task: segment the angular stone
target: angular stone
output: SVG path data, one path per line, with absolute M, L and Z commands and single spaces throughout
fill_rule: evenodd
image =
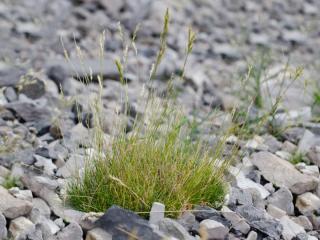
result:
M 18 87 L 19 91 L 19 93 L 21 93 L 25 95 L 29 98 L 32 99 L 36 99 L 42 97 L 45 93 L 46 92 L 45 85 L 44 81 L 41 80 L 35 77 L 29 76 L 23 78 L 23 81 L 20 81 L 20 83 Z
M 246 234 L 250 231 L 250 228 L 249 224 L 246 223 L 245 219 L 241 217 L 236 213 L 232 211 L 228 208 L 225 205 L 221 210 L 222 214 L 225 218 L 231 222 L 232 226 L 232 228 L 241 232 L 241 233 Z
M 31 202 L 33 198 L 32 192 L 29 190 L 21 190 L 17 187 L 12 187 L 14 188 L 10 188 L 9 191 L 12 195 L 18 199 L 25 200 L 27 200 Z
M 303 194 L 298 196 L 296 202 L 296 206 L 303 215 L 310 216 L 315 211 L 319 211 L 320 209 L 320 199 L 315 195 L 309 192 Z
M 219 222 L 209 219 L 207 219 L 200 222 L 200 235 L 206 239 L 211 239 L 224 240 L 227 235 L 229 231 L 229 229 Z
M 300 233 L 305 233 L 305 231 L 303 227 L 297 224 L 293 221 L 287 216 L 283 216 L 280 220 L 281 225 L 283 226 L 282 235 L 284 239 L 285 240 L 293 240 L 291 239 L 295 237 Z
M 196 220 L 195 215 L 188 211 L 184 212 L 179 216 L 178 221 L 188 232 L 191 232 L 195 233 L 199 231 L 199 222 Z
M 293 221 L 304 228 L 305 230 L 309 231 L 313 230 L 313 228 L 312 224 L 308 218 L 308 217 L 301 215 L 297 217 L 291 217 L 292 222 Z
M 282 217 L 286 215 L 286 212 L 279 208 L 271 204 L 269 204 L 267 208 L 267 211 L 269 215 L 277 219 L 281 219 Z
M 45 201 L 40 198 L 34 198 L 32 199 L 33 209 L 39 209 L 41 215 L 45 216 L 47 218 L 51 217 L 50 216 L 51 211 L 49 207 Z
M 257 232 L 253 231 L 251 231 L 248 235 L 246 239 L 247 240 L 257 240 L 258 236 Z
M 35 226 L 31 221 L 24 217 L 19 217 L 11 221 L 9 228 L 10 235 L 11 234 L 14 238 L 15 239 L 25 239 L 25 238 L 27 235 L 35 230 Z
M 157 226 L 160 220 L 164 219 L 165 207 L 165 205 L 161 203 L 155 202 L 154 202 L 151 209 L 150 214 L 149 220 L 149 224 L 153 224 L 153 225 Z
M 292 194 L 287 187 L 283 187 L 281 188 L 270 196 L 267 200 L 267 202 L 281 209 L 287 213 L 289 215 L 294 215 L 294 211 L 293 198 Z
M 157 233 L 155 233 L 148 223 L 148 221 L 142 218 L 136 214 L 131 211 L 126 210 L 114 205 L 108 209 L 104 215 L 96 221 L 96 227 L 101 228 L 113 236 L 122 237 L 128 237 L 127 233 L 134 232 L 137 238 L 149 240 L 157 239 L 161 239 L 162 236 Z
M 290 189 L 293 193 L 297 194 L 301 194 L 308 191 L 313 190 L 317 187 L 318 183 L 317 179 L 311 176 L 305 175 L 301 173 L 297 170 L 295 168 L 292 164 L 287 161 L 280 158 L 268 152 L 261 152 L 252 154 L 252 163 L 258 167 L 265 179 L 280 187 L 286 187 Z
M 83 238 L 82 239 L 83 232 L 81 228 L 77 223 L 73 222 L 59 232 L 57 234 L 57 240 L 73 239 L 74 240 L 82 240 Z
M 299 142 L 298 146 L 298 150 L 300 153 L 304 153 L 304 154 L 308 152 L 312 146 L 314 146 L 317 142 L 317 138 L 311 131 L 307 130 L 306 129 L 302 137 Z
M 176 221 L 172 219 L 167 218 L 163 218 L 159 223 L 159 230 L 162 232 L 167 236 L 173 237 L 177 239 L 186 240 L 192 240 L 192 238 L 189 234 L 185 228 Z
M 0 210 L 6 218 L 13 219 L 18 217 L 24 215 L 28 214 L 31 211 L 32 207 L 32 203 L 29 201 L 18 199 L 13 197 L 8 191 L 8 190 L 0 186 Z

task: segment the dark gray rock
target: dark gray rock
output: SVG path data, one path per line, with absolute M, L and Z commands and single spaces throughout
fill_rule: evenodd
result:
M 240 189 L 233 187 L 231 189 L 228 205 L 232 207 L 232 206 L 241 205 L 250 205 L 253 203 L 252 196 L 249 190 L 245 189 Z
M 261 220 L 255 221 L 249 223 L 251 227 L 252 227 L 261 232 L 272 238 L 277 240 L 280 239 L 281 235 L 283 229 L 281 224 L 277 220 L 273 219 L 265 219 Z
M 27 96 L 28 98 L 33 99 L 37 99 L 43 96 L 45 93 L 46 92 L 45 85 L 44 81 L 43 81 L 36 77 L 28 75 L 21 79 L 23 80 L 19 82 L 18 88 L 18 92 Z
M 139 239 L 152 240 L 161 239 L 161 236 L 153 231 L 153 229 L 149 226 L 148 221 L 142 218 L 133 212 L 128 210 L 126 210 L 114 205 L 114 206 L 110 207 L 102 217 L 97 220 L 96 225 L 112 235 L 114 239 L 121 240 L 130 239 L 127 233 L 134 232 Z
M 266 213 L 265 211 L 254 207 L 255 206 L 249 205 L 244 205 L 236 208 L 236 212 L 244 218 L 250 223 L 251 222 L 258 221 L 266 218 Z
M 197 205 L 193 210 L 194 210 L 193 214 L 195 215 L 197 221 L 201 222 L 203 220 L 208 219 L 212 217 L 221 216 L 220 212 L 212 208 L 205 206 L 201 206 Z

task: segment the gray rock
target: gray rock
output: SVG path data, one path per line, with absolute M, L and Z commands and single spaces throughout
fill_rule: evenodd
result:
M 8 102 L 12 102 L 18 100 L 18 97 L 14 88 L 12 87 L 8 87 L 4 90 L 4 94 Z
M 14 66 L 10 66 L 2 62 L 0 62 L 0 87 L 13 86 L 14 86 L 20 81 L 20 77 L 24 75 L 26 72 L 25 70 L 19 67 Z
M 282 231 L 283 228 L 282 227 L 277 220 L 273 219 L 264 219 L 262 220 L 254 221 L 250 223 L 251 227 L 252 227 L 265 234 L 273 239 L 280 239 L 280 238 Z
M 314 229 L 313 228 L 312 224 L 308 218 L 308 217 L 301 215 L 297 217 L 291 217 L 292 222 L 293 221 L 304 228 L 306 231 L 310 231 Z
M 250 231 L 250 227 L 249 224 L 246 223 L 245 219 L 241 217 L 236 213 L 232 211 L 228 208 L 224 206 L 221 210 L 222 214 L 225 218 L 231 222 L 232 226 L 232 228 L 236 230 L 242 232 L 240 233 L 246 234 Z
M 299 142 L 298 147 L 298 151 L 305 154 L 306 152 L 307 154 L 311 147 L 315 145 L 318 139 L 317 138 L 311 131 L 307 130 L 306 129 L 303 135 L 303 136 Z
M 43 169 L 44 174 L 50 176 L 54 176 L 55 172 L 57 168 L 57 167 L 52 161 L 52 159 L 46 158 L 35 154 L 34 157 L 36 160 L 37 161 L 33 164 L 38 168 Z
M 18 88 L 19 93 L 26 95 L 28 98 L 33 99 L 37 99 L 43 96 L 45 93 L 46 92 L 45 85 L 44 81 L 32 76 L 25 76 L 22 81 L 20 81 Z
M 205 206 L 196 205 L 194 209 L 193 213 L 195 216 L 197 221 L 201 222 L 203 220 L 208 219 L 212 217 L 218 216 L 222 215 L 218 211 L 212 208 Z
M 85 158 L 83 155 L 75 154 L 71 154 L 65 165 L 63 167 L 59 168 L 56 175 L 58 176 L 62 176 L 64 178 L 69 178 L 73 176 L 77 176 L 79 175 L 81 168 L 82 170 L 85 164 Z
M 6 223 L 6 219 L 0 212 L 0 239 L 6 239 L 7 237 L 7 230 L 6 226 L 7 222 Z
M 220 240 L 225 239 L 229 231 L 229 229 L 219 222 L 209 219 L 207 219 L 200 222 L 200 235 L 206 239 L 215 239 Z
M 176 221 L 172 219 L 167 218 L 163 218 L 159 223 L 159 230 L 165 234 L 165 235 L 173 237 L 177 239 L 186 240 L 191 240 L 193 239 L 189 234 L 185 228 Z
M 49 207 L 45 201 L 40 198 L 34 198 L 32 199 L 33 209 L 37 209 L 39 210 L 41 215 L 46 216 L 44 217 L 49 218 L 51 213 L 51 211 Z
M 267 200 L 267 202 L 283 210 L 289 215 L 294 215 L 294 211 L 293 198 L 292 194 L 287 187 L 282 187 L 270 196 Z
M 149 224 L 153 225 L 158 226 L 159 220 L 160 222 L 163 218 L 164 220 L 165 206 L 165 205 L 161 203 L 155 202 L 154 202 L 151 209 L 150 214 L 149 220 Z
M 318 211 L 320 210 L 320 200 L 316 195 L 309 192 L 303 194 L 298 196 L 296 202 L 296 206 L 302 214 L 308 216 L 312 215 L 313 212 Z
M 27 214 L 31 211 L 32 207 L 32 203 L 29 201 L 18 199 L 13 197 L 8 191 L 8 190 L 0 186 L 0 197 L 1 195 L 0 202 L 0 211 L 5 217 L 9 219 L 13 219 Z
M 24 217 L 18 217 L 10 222 L 9 231 L 10 235 L 13 236 L 14 239 L 25 239 L 28 234 L 34 231 L 35 231 L 35 226 L 31 221 Z
M 96 221 L 96 227 L 101 228 L 113 236 L 121 237 L 125 239 L 129 235 L 126 233 L 134 232 L 138 238 L 149 240 L 157 239 L 161 239 L 162 236 L 155 232 L 153 230 L 148 223 L 148 221 L 142 218 L 136 214 L 130 211 L 121 208 L 116 206 L 112 206 L 112 207 L 108 209 L 104 215 Z
M 249 205 L 253 204 L 253 201 L 251 193 L 248 189 L 246 190 L 239 189 L 234 187 L 232 187 L 230 193 L 229 202 L 228 200 L 228 205 L 236 206 L 237 205 Z
M 267 180 L 280 187 L 286 187 L 290 189 L 294 194 L 300 194 L 312 190 L 316 188 L 318 184 L 318 180 L 316 178 L 301 173 L 297 170 L 295 168 L 292 164 L 287 161 L 280 158 L 270 153 L 266 152 L 260 152 L 252 154 L 252 163 L 259 168 L 263 175 Z
M 282 233 L 282 237 L 283 235 L 284 240 L 291 240 L 299 234 L 301 233 L 305 233 L 305 231 L 303 227 L 297 224 L 293 221 L 287 216 L 283 216 L 280 220 L 280 222 L 283 228 Z
M 287 214 L 286 213 L 286 212 L 279 208 L 271 204 L 270 203 L 267 207 L 267 211 L 269 215 L 276 219 L 280 219 Z
M 28 200 L 28 201 L 32 202 L 32 200 L 33 196 L 31 191 L 29 190 L 21 190 L 17 187 L 12 187 L 14 188 L 10 188 L 9 191 L 12 195 L 18 199 L 24 200 Z
M 179 216 L 178 221 L 187 231 L 193 233 L 197 233 L 199 230 L 199 223 L 196 219 L 194 215 L 190 212 L 186 211 L 187 212 L 184 212 Z
M 55 239 L 60 240 L 71 239 L 78 240 L 82 240 L 83 232 L 81 228 L 77 223 L 73 222 L 59 232 L 57 234 L 57 238 Z
M 313 163 L 317 166 L 320 167 L 320 146 L 314 146 L 310 148 L 307 154 L 308 157 L 311 161 Z

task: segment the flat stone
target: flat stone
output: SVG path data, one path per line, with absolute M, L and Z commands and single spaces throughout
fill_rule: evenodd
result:
M 303 215 L 310 216 L 315 211 L 319 211 L 320 209 L 320 198 L 318 197 L 314 194 L 310 192 L 308 192 L 298 196 L 296 202 L 296 206 Z
M 291 240 L 299 234 L 301 233 L 305 233 L 305 232 L 304 228 L 293 221 L 287 216 L 283 216 L 280 220 L 281 225 L 283 226 L 282 235 L 284 239 L 285 240 Z
M 185 228 L 176 221 L 172 219 L 167 218 L 163 218 L 159 223 L 159 230 L 165 234 L 167 236 L 173 237 L 177 239 L 186 240 L 192 240 L 193 238 L 189 234 Z
M 211 239 L 224 240 L 227 235 L 229 231 L 229 229 L 219 222 L 209 219 L 207 219 L 200 222 L 200 234 L 202 237 L 206 237 L 207 239 Z
M 17 187 L 12 187 L 14 188 L 10 188 L 9 191 L 12 195 L 18 199 L 25 200 L 27 200 L 31 202 L 33 198 L 32 192 L 29 190 L 21 190 Z
M 81 228 L 77 223 L 73 222 L 59 232 L 57 234 L 57 240 L 73 239 L 74 240 L 82 240 L 83 238 L 82 239 L 83 232 Z
M 267 200 L 267 202 L 281 209 L 287 213 L 289 215 L 294 215 L 294 211 L 293 198 L 292 194 L 287 187 L 282 187 L 270 196 Z
M 247 234 L 250 230 L 250 225 L 246 223 L 246 220 L 238 215 L 238 214 L 229 209 L 228 207 L 224 206 L 221 210 L 222 214 L 225 218 L 231 222 L 232 226 L 234 229 L 239 231 L 244 234 Z
M 299 172 L 292 164 L 287 161 L 280 158 L 268 152 L 261 152 L 252 154 L 252 163 L 257 167 L 258 167 L 265 179 L 271 182 L 279 187 L 286 187 L 290 189 L 293 193 L 297 194 L 301 194 L 308 191 L 313 190 L 317 187 L 318 183 L 317 179 L 311 176 L 305 175 Z
M 18 199 L 12 196 L 8 191 L 8 190 L 0 186 L 0 197 L 1 195 L 0 202 L 0 211 L 6 218 L 11 219 L 17 218 L 17 217 L 28 214 L 31 210 L 32 208 L 32 204 L 30 201 Z

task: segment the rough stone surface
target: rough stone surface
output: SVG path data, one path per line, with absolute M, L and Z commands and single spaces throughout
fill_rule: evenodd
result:
M 28 214 L 31 210 L 32 208 L 32 204 L 30 201 L 18 199 L 13 197 L 8 191 L 8 190 L 0 186 L 0 197 L 1 195 L 0 202 L 0 210 L 6 218 L 13 219 L 18 217 L 24 215 Z
M 200 222 L 200 231 L 201 235 L 206 237 L 209 239 L 221 239 L 221 240 L 225 238 L 229 231 L 228 228 L 227 228 L 219 222 L 209 219 L 207 219 Z
M 313 190 L 317 187 L 318 180 L 313 177 L 306 175 L 302 174 L 297 170 L 296 170 L 292 164 L 270 153 L 266 152 L 260 152 L 252 155 L 252 161 L 254 165 L 258 167 L 261 171 L 263 176 L 268 180 L 276 185 L 280 187 L 286 187 L 290 189 L 293 193 L 297 194 L 301 194 L 308 191 Z
M 289 215 L 293 215 L 294 213 L 293 197 L 291 192 L 285 187 L 283 187 L 281 188 L 270 196 L 267 201 L 271 204 L 283 210 Z
M 298 196 L 296 202 L 296 206 L 302 214 L 309 216 L 310 214 L 311 216 L 314 211 L 319 211 L 320 209 L 320 199 L 315 195 L 309 192 L 303 194 Z

